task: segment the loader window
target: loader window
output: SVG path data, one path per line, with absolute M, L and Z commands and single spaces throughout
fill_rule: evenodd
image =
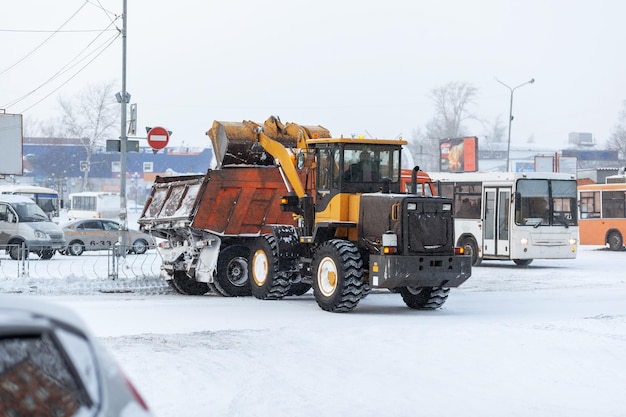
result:
M 395 147 L 389 146 L 367 145 L 345 145 L 343 159 L 344 163 L 343 170 L 343 180 L 349 183 L 378 183 L 384 178 L 388 178 L 393 182 L 399 182 L 399 150 Z
M 332 161 L 331 154 L 329 149 L 320 149 L 319 153 L 318 166 L 318 181 L 317 186 L 318 192 L 329 192 L 330 190 L 332 175 Z
M 344 173 L 344 180 L 351 182 L 375 182 L 380 181 L 380 161 L 374 153 L 366 149 L 356 149 L 354 150 L 346 148 L 344 155 L 344 161 L 346 165 Z

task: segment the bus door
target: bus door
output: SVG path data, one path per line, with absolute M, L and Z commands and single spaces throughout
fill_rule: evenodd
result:
M 510 216 L 510 208 L 511 188 L 491 187 L 485 187 L 483 196 L 484 206 L 484 223 L 483 256 L 495 256 L 508 257 L 510 253 L 510 236 L 509 232 Z

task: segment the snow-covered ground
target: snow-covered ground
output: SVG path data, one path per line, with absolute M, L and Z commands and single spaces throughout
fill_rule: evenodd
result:
M 52 277 L 23 280 L 16 285 L 15 278 L 0 276 L 0 291 L 59 302 L 76 310 L 121 363 L 158 417 L 253 416 L 291 417 L 358 416 L 626 416 L 626 253 L 585 246 L 580 248 L 577 260 L 537 260 L 529 268 L 518 268 L 511 262 L 487 262 L 473 270 L 473 277 L 452 293 L 442 309 L 429 312 L 407 309 L 398 294 L 375 290 L 349 314 L 333 314 L 319 310 L 311 293 L 278 301 L 262 301 L 251 298 L 225 298 L 214 295 L 188 297 L 174 294 L 155 278 L 121 278 L 114 283 L 104 278 L 88 277 L 59 280 Z

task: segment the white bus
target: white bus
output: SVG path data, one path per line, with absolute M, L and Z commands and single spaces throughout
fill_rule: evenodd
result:
M 455 237 L 457 246 L 465 247 L 466 254 L 472 254 L 474 266 L 480 264 L 482 260 L 511 260 L 519 266 L 529 265 L 533 259 L 563 259 L 576 257 L 579 235 L 577 209 L 577 180 L 571 174 L 529 172 L 522 173 L 430 173 L 438 195 L 454 198 L 455 207 Z
M 118 193 L 104 192 L 81 192 L 69 194 L 69 200 L 70 206 L 68 212 L 68 220 L 97 218 L 114 219 L 119 218 L 120 208 L 120 197 Z
M 21 185 L 0 185 L 0 194 L 12 194 L 25 196 L 31 198 L 46 214 L 54 223 L 59 223 L 59 212 L 60 208 L 59 201 L 59 196 L 56 190 L 49 188 L 30 185 Z

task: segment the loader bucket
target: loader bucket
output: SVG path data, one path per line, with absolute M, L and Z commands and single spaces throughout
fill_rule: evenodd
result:
M 217 162 L 217 167 L 236 164 L 245 165 L 270 166 L 274 164 L 274 159 L 259 143 L 258 136 L 261 131 L 267 136 L 279 142 L 287 148 L 296 148 L 306 147 L 305 140 L 314 137 L 330 137 L 329 131 L 321 126 L 303 126 L 292 123 L 282 124 L 279 119 L 272 116 L 262 125 L 252 121 L 234 122 L 226 122 L 214 121 L 212 127 L 206 134 L 210 137 Z

